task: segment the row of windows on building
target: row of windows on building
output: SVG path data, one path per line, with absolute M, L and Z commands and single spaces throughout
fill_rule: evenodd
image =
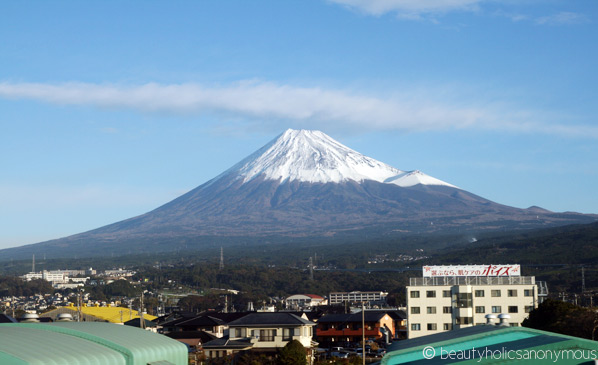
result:
M 502 306 L 490 306 L 490 313 L 503 313 Z M 428 306 L 430 307 L 426 307 L 426 314 L 437 314 L 437 307 L 433 306 Z M 475 313 L 483 314 L 486 313 L 486 306 L 475 306 Z M 519 306 L 507 306 L 508 313 L 519 313 Z M 453 311 L 453 307 L 449 306 L 442 307 L 442 314 L 451 314 Z M 421 314 L 421 307 L 417 307 L 413 306 L 415 307 L 410 307 L 410 314 Z M 524 313 L 530 313 L 534 308 L 533 306 L 524 306 Z
M 491 297 L 502 297 L 502 289 L 493 289 L 489 291 Z M 507 289 L 507 297 L 518 297 L 518 289 Z M 435 298 L 437 295 L 435 290 L 426 290 L 426 298 Z M 485 290 L 474 290 L 474 297 L 485 297 Z M 523 296 L 529 297 L 533 296 L 533 289 L 523 289 Z M 410 298 L 420 298 L 420 291 L 414 290 L 410 292 Z M 442 297 L 451 297 L 451 290 L 442 290 Z
M 251 330 L 252 337 L 257 338 L 259 342 L 274 342 L 277 335 L 277 329 L 262 329 L 260 330 Z M 301 328 L 282 328 L 282 341 L 289 341 L 293 339 L 293 337 L 297 337 L 301 336 Z M 235 337 L 240 338 L 245 337 L 246 329 L 244 328 L 235 328 Z M 313 331 L 312 327 L 303 327 L 303 336 L 307 337 L 311 337 L 313 335 Z
M 427 323 L 427 327 L 426 327 L 428 331 L 434 331 L 438 330 L 438 326 L 437 323 Z M 459 324 L 473 324 L 473 319 L 470 317 L 466 317 L 462 318 Z M 420 331 L 421 329 L 421 324 L 419 323 L 415 323 L 411 324 L 411 330 L 414 331 Z M 443 331 L 448 331 L 453 329 L 453 324 L 451 323 L 443 323 Z M 513 327 L 514 327 L 518 326 L 517 322 L 508 324 Z M 485 323 L 483 323 L 476 323 L 476 325 L 481 325 Z

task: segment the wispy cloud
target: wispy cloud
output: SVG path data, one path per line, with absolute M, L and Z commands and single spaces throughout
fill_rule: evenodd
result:
M 572 12 L 561 12 L 553 15 L 536 18 L 535 23 L 539 25 L 563 25 L 580 24 L 587 23 L 589 20 L 587 16 L 583 14 Z
M 174 84 L 164 85 L 152 83 L 143 85 L 107 85 L 84 83 L 51 84 L 29 83 L 0 83 L 0 98 L 29 99 L 50 103 L 68 105 L 89 105 L 102 108 L 120 108 L 137 110 L 143 112 L 165 112 L 198 114 L 207 113 L 223 113 L 234 116 L 249 123 L 257 121 L 264 124 L 282 122 L 304 128 L 319 127 L 323 121 L 333 128 L 366 128 L 373 130 L 429 131 L 460 129 L 477 129 L 532 133 L 541 133 L 598 138 L 598 128 L 590 126 L 561 125 L 548 114 L 474 100 L 464 102 L 453 97 L 449 100 L 443 96 L 447 90 L 438 91 L 430 90 L 395 92 L 392 96 L 382 97 L 361 92 L 315 87 L 299 87 L 268 82 L 252 81 L 242 81 L 228 86 L 208 87 L 197 84 Z
M 411 18 L 419 18 L 426 15 L 439 14 L 454 11 L 468 11 L 477 10 L 479 4 L 484 0 L 328 0 L 328 1 L 346 6 L 353 9 L 377 16 L 389 13 L 396 13 L 398 17 Z

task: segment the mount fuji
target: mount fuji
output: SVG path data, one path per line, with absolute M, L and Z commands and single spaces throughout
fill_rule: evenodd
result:
M 475 195 L 449 183 L 417 171 L 403 171 L 352 150 L 319 131 L 297 130 L 289 129 L 254 153 L 213 179 L 166 204 L 145 214 L 73 236 L 22 247 L 0 251 L 0 257 L 12 250 L 32 252 L 36 250 L 68 252 L 84 246 L 98 254 L 115 247 L 126 247 L 130 244 L 148 251 L 165 251 L 173 249 L 177 242 L 193 243 L 235 239 L 243 237 L 261 237 L 273 241 L 283 242 L 293 237 L 317 237 L 346 236 L 366 230 L 380 235 L 391 234 L 534 228 L 596 221 L 597 216 L 574 213 L 555 213 L 536 207 L 520 209 L 499 204 Z

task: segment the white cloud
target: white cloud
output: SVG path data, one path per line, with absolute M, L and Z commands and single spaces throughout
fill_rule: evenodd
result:
M 539 112 L 520 110 L 513 107 L 470 100 L 464 105 L 458 98 L 458 91 L 448 93 L 444 90 L 407 90 L 383 97 L 350 91 L 317 87 L 300 87 L 276 84 L 272 82 L 244 81 L 227 86 L 207 87 L 197 84 L 177 84 L 163 85 L 152 83 L 137 86 L 107 85 L 84 83 L 49 84 L 29 83 L 0 83 L 0 98 L 28 99 L 57 104 L 133 109 L 143 112 L 206 113 L 223 113 L 234 116 L 246 123 L 257 121 L 264 124 L 282 122 L 303 128 L 317 128 L 324 121 L 331 127 L 378 130 L 427 131 L 431 130 L 474 129 L 497 130 L 517 132 L 539 132 L 598 138 L 598 127 L 561 125 L 554 122 L 553 116 Z M 446 94 L 455 94 L 451 99 L 447 99 Z
M 331 2 L 347 6 L 347 7 L 373 15 L 380 15 L 388 13 L 396 13 L 399 17 L 414 18 L 419 18 L 424 15 L 443 13 L 454 11 L 468 11 L 477 10 L 478 6 L 483 0 L 328 0 Z
M 572 12 L 561 12 L 556 14 L 548 16 L 540 17 L 535 20 L 536 24 L 543 25 L 561 25 L 580 24 L 585 23 L 589 21 L 586 15 Z

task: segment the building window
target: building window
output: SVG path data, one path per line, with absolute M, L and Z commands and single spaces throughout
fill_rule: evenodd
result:
M 458 293 L 457 296 L 457 301 L 456 306 L 459 308 L 471 308 L 472 306 L 472 294 L 470 293 Z
M 492 313 L 501 313 L 501 306 L 492 306 Z
M 444 314 L 448 314 L 452 313 L 452 307 L 448 306 L 444 306 L 446 307 L 443 307 L 443 312 Z
M 456 324 L 462 325 L 467 324 L 473 324 L 473 317 L 457 317 L 456 320 Z
M 524 292 L 524 296 L 528 297 L 533 296 L 533 290 L 529 289 L 525 289 Z
M 427 326 L 427 330 L 430 331 L 436 331 L 437 329 L 437 324 L 435 323 L 428 323 Z
M 517 290 L 515 289 L 510 289 L 512 290 L 508 290 L 508 297 L 517 297 Z
M 411 307 L 410 313 L 413 314 L 420 314 L 420 307 Z
M 447 331 L 448 330 L 452 330 L 453 326 L 452 323 L 444 323 L 443 326 L 443 330 Z
M 451 291 L 449 290 L 443 290 L 442 293 L 443 293 L 443 297 L 451 297 Z
M 518 313 L 518 306 L 509 306 L 508 308 L 508 312 L 511 313 Z
M 421 329 L 421 325 L 418 323 L 415 323 L 411 324 L 411 330 L 414 331 L 419 331 Z
M 236 328 L 235 331 L 235 337 L 239 338 L 244 337 L 242 333 L 242 329 L 240 328 Z
M 500 289 L 498 290 L 491 290 L 491 297 L 501 297 L 501 291 Z
M 434 290 L 428 290 L 430 291 L 426 291 L 426 297 L 429 298 L 435 298 L 436 296 L 436 291 Z
M 410 293 L 410 297 L 413 298 L 420 298 L 420 292 L 418 291 L 411 291 Z
M 436 307 L 427 307 L 427 314 L 436 314 Z
M 484 290 L 475 290 L 475 297 L 484 297 L 485 295 L 485 294 Z
M 283 328 L 283 341 L 291 341 L 293 337 L 292 334 L 293 333 L 292 329 L 287 328 Z
M 276 330 L 260 330 L 260 334 L 259 341 L 262 342 L 273 342 L 276 335 Z
M 525 313 L 530 313 L 534 308 L 533 306 L 526 306 L 524 307 Z
M 475 313 L 485 313 L 485 307 L 483 306 L 476 306 L 475 309 Z

